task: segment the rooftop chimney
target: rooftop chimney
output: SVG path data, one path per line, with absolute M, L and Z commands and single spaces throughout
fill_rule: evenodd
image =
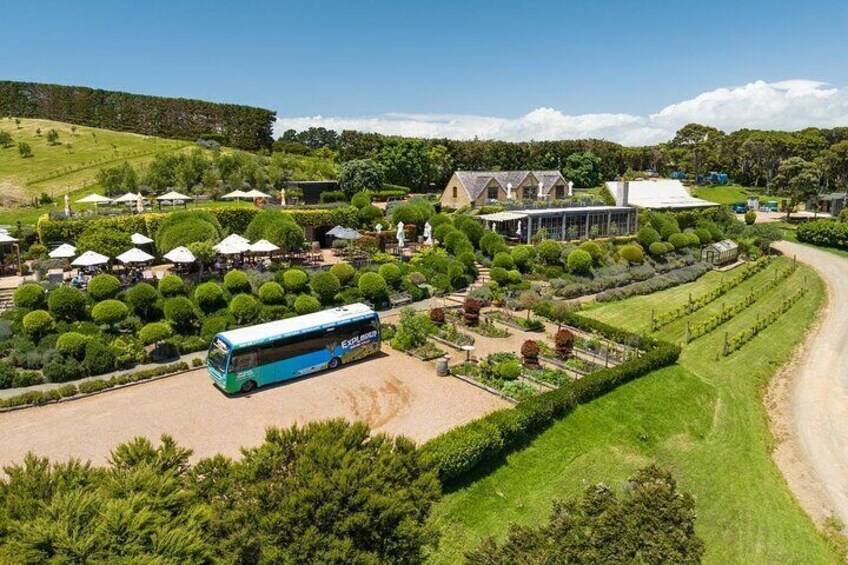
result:
M 629 182 L 622 177 L 621 180 L 616 183 L 616 187 L 615 202 L 616 206 L 628 206 L 629 198 Z

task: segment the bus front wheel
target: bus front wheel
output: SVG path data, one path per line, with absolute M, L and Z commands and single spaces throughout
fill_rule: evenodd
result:
M 341 364 L 341 360 L 337 357 L 333 357 L 330 361 L 328 365 L 328 368 L 332 370 L 337 368 L 342 365 Z
M 243 393 L 247 393 L 251 391 L 256 388 L 256 383 L 252 380 L 248 380 L 241 385 L 240 390 Z

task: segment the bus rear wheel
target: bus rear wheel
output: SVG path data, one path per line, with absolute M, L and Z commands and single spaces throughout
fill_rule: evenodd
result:
M 250 392 L 256 388 L 256 382 L 252 380 L 248 380 L 241 385 L 240 390 L 242 393 L 246 393 Z
M 341 364 L 341 360 L 337 357 L 335 357 L 330 360 L 328 367 L 330 370 L 338 368 Z

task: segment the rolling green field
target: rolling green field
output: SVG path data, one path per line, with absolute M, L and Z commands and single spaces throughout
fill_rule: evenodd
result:
M 769 454 L 772 442 L 761 397 L 768 380 L 802 338 L 824 300 L 824 284 L 812 270 L 802 267 L 745 311 L 711 333 L 686 346 L 678 365 L 654 372 L 580 408 L 538 437 L 528 448 L 510 455 L 504 463 L 475 480 L 447 494 L 433 512 L 433 523 L 442 533 L 441 544 L 430 558 L 430 563 L 453 563 L 488 534 L 503 536 L 509 522 L 538 523 L 548 518 L 551 498 L 568 496 L 591 484 L 602 481 L 618 489 L 635 469 L 653 461 L 672 470 L 682 489 L 693 492 L 698 513 L 697 529 L 707 545 L 706 563 L 836 563 L 835 553 L 795 501 Z M 696 282 L 651 295 L 590 307 L 586 315 L 638 332 L 649 325 L 650 309 L 670 309 L 687 301 L 690 292 L 695 295 L 720 283 L 721 273 L 710 273 Z M 809 291 L 793 308 L 741 349 L 727 358 L 717 358 L 726 331 L 732 335 L 751 325 L 758 315 L 776 308 L 784 296 L 806 283 Z M 700 321 L 769 279 L 776 268 L 787 265 L 790 260 L 784 258 L 686 319 Z M 662 328 L 659 337 L 680 342 L 685 330 L 685 318 Z
M 694 188 L 692 192 L 695 197 L 725 205 L 740 203 L 745 203 L 749 195 L 755 195 L 759 196 L 761 204 L 768 200 L 775 200 L 779 202 L 785 200 L 785 198 L 774 196 L 766 196 L 761 188 L 755 187 L 746 187 L 739 185 L 729 184 L 718 186 L 705 186 Z

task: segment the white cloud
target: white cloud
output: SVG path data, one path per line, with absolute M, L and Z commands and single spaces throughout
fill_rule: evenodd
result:
M 679 128 L 688 123 L 695 122 L 716 127 L 728 132 L 743 128 L 794 130 L 812 126 L 829 127 L 848 125 L 848 89 L 834 87 L 822 82 L 800 79 L 769 83 L 759 81 L 728 88 L 719 88 L 669 106 L 647 116 L 608 113 L 569 115 L 553 108 L 538 108 L 515 119 L 473 115 L 388 113 L 376 116 L 354 117 L 298 117 L 277 119 L 276 129 L 277 135 L 290 128 L 301 130 L 313 126 L 339 130 L 347 129 L 415 137 L 444 137 L 456 139 L 497 139 L 510 141 L 591 138 L 607 139 L 629 145 L 652 144 L 670 139 Z

